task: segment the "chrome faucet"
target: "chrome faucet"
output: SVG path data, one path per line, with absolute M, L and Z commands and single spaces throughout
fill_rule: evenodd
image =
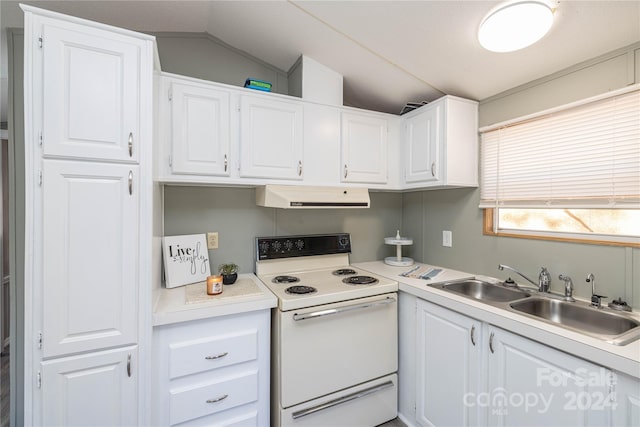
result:
M 507 269 L 512 271 L 516 273 L 532 284 L 537 287 L 539 292 L 549 292 L 550 285 L 551 281 L 551 275 L 545 267 L 540 268 L 542 269 L 539 275 L 538 283 L 536 283 L 522 273 L 515 269 L 507 265 L 499 264 L 498 269 L 501 270 Z
M 592 306 L 596 308 L 601 308 L 601 299 L 607 297 L 600 295 L 596 294 L 595 285 L 595 276 L 591 273 L 589 273 L 586 278 L 586 282 L 592 284 L 592 288 L 591 305 Z
M 575 300 L 572 296 L 573 288 L 573 284 L 572 279 L 568 276 L 561 274 L 560 273 L 559 278 L 559 279 L 565 282 L 565 295 L 564 299 L 567 301 L 574 302 Z

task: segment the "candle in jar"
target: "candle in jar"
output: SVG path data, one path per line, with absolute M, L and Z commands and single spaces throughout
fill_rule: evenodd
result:
M 207 295 L 217 295 L 222 293 L 223 289 L 222 276 L 218 275 L 214 275 L 212 276 L 208 276 L 206 281 L 207 285 Z

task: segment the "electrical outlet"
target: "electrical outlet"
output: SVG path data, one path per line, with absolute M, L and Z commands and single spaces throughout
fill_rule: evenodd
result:
M 218 247 L 218 232 L 207 232 L 207 248 L 210 249 L 217 249 Z
M 452 232 L 447 230 L 443 230 L 442 235 L 442 246 L 447 247 L 452 247 Z

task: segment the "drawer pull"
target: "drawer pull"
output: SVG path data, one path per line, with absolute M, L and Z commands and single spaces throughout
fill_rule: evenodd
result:
M 223 352 L 225 353 L 222 353 L 215 355 L 206 356 L 205 359 L 208 360 L 213 360 L 222 358 L 228 355 L 228 352 Z
M 219 402 L 227 398 L 228 396 L 226 393 L 225 395 L 212 399 L 210 399 L 206 400 L 206 403 L 214 403 Z
M 341 404 L 357 399 L 362 398 L 369 395 L 386 389 L 393 386 L 393 381 L 387 381 L 387 382 L 362 390 L 324 403 L 320 403 L 319 405 L 305 409 L 292 413 L 292 417 L 294 420 Z

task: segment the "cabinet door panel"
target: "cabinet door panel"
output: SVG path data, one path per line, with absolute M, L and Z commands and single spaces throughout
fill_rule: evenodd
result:
M 342 120 L 342 182 L 381 183 L 387 183 L 387 121 L 379 118 L 347 113 L 342 113 Z
M 137 347 L 131 347 L 42 362 L 42 425 L 57 426 L 130 426 L 137 425 Z
M 285 179 L 301 180 L 303 176 L 303 109 L 302 104 L 298 103 L 247 96 L 242 96 L 240 101 L 241 109 L 241 159 L 240 176 L 245 177 Z
M 478 423 L 477 409 L 465 404 L 465 399 L 468 394 L 475 395 L 479 392 L 479 381 L 481 349 L 481 323 L 473 319 L 424 301 L 417 301 L 417 365 L 416 417 L 421 426 L 442 426 L 446 425 L 465 426 L 474 425 Z
M 436 182 L 442 180 L 443 173 L 439 158 L 442 142 L 441 106 L 437 105 L 417 115 L 407 119 L 405 127 L 406 154 L 407 158 L 405 180 L 407 182 Z
M 137 328 L 138 234 L 138 170 L 136 166 L 95 164 L 51 160 L 43 162 L 43 287 L 43 312 L 44 356 L 48 357 L 136 342 Z
M 570 426 L 605 425 L 609 423 L 610 417 L 608 371 L 591 363 L 525 338 L 494 327 L 489 327 L 487 333 L 490 344 L 487 360 L 488 364 L 488 400 L 476 399 L 474 403 L 486 406 L 488 413 L 488 425 L 503 426 L 536 426 L 547 425 Z
M 229 176 L 229 93 L 219 90 L 174 83 L 172 83 L 172 169 L 173 173 L 224 176 Z
M 43 91 L 43 153 L 48 156 L 106 159 L 134 162 L 138 160 L 139 118 L 139 64 L 141 53 L 140 41 L 79 25 L 67 24 L 63 27 L 45 22 L 43 32 L 43 66 L 44 70 Z M 131 153 L 129 147 L 129 139 L 132 145 Z

